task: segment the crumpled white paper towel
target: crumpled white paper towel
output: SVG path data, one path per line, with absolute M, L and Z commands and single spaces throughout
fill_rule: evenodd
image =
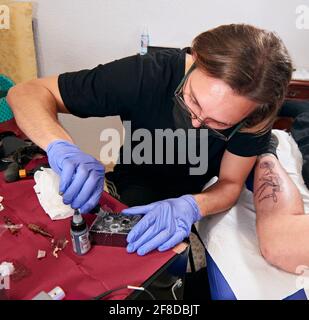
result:
M 201 220 L 198 225 L 198 230 L 209 253 L 219 268 L 221 272 L 229 284 L 237 299 L 272 300 L 280 300 L 285 298 L 303 288 L 309 300 L 309 266 L 300 266 L 300 275 L 295 275 L 281 270 L 267 263 L 260 253 L 255 226 L 256 218 L 252 192 L 246 189 L 244 189 L 237 204 L 231 209 L 225 213 L 217 214 L 205 219 Z M 305 185 L 301 174 L 302 162 L 302 157 L 297 145 L 291 136 L 286 132 L 279 130 L 273 130 L 279 141 L 279 145 L 277 149 L 277 154 L 280 162 L 298 188 L 303 198 L 304 202 L 305 212 L 309 214 L 309 192 Z
M 58 220 L 68 218 L 74 214 L 74 209 L 72 209 L 70 205 L 65 205 L 63 202 L 63 198 L 59 194 L 59 183 L 60 177 L 51 169 L 42 167 L 41 170 L 36 171 L 34 175 L 34 179 L 36 183 L 34 189 L 37 195 L 39 201 L 42 207 L 52 220 Z

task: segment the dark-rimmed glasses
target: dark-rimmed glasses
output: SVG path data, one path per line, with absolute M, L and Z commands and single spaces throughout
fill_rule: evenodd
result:
M 220 132 L 215 129 L 212 128 L 205 124 L 205 120 L 201 119 L 186 103 L 184 100 L 183 95 L 183 89 L 189 76 L 195 68 L 195 65 L 193 64 L 185 75 L 176 89 L 174 93 L 174 97 L 177 103 L 177 104 L 186 115 L 190 118 L 194 120 L 198 120 L 201 125 L 200 129 L 201 128 L 204 128 L 209 130 L 214 136 L 220 139 L 225 141 L 229 141 L 234 134 L 244 125 L 245 120 L 242 121 L 237 125 L 236 126 L 231 133 L 227 136 Z

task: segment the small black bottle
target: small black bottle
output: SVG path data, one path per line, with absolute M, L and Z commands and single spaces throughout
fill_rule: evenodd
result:
M 89 237 L 89 231 L 86 223 L 79 210 L 75 210 L 71 223 L 71 230 L 70 230 L 73 248 L 74 252 L 78 255 L 83 255 L 87 253 L 90 249 L 91 247 L 91 243 Z

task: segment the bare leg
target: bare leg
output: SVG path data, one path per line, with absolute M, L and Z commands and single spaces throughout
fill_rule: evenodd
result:
M 298 266 L 303 265 L 309 266 L 309 215 L 304 215 L 304 208 L 302 199 L 298 190 L 275 156 L 268 154 L 258 158 L 255 171 L 254 186 L 254 200 L 257 216 L 257 233 L 262 254 L 268 262 L 288 272 L 295 273 Z

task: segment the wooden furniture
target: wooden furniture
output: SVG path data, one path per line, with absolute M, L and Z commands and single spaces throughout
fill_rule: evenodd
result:
M 289 100 L 309 100 L 309 80 L 292 80 L 289 85 L 288 90 L 287 97 L 285 97 Z
M 295 101 L 308 100 L 309 103 L 309 80 L 292 80 L 289 85 L 286 100 Z M 274 124 L 273 128 L 278 129 L 290 131 L 290 129 L 294 120 L 294 118 L 290 117 L 281 117 L 283 116 L 279 117 L 278 118 Z M 309 112 L 309 107 L 308 110 Z

